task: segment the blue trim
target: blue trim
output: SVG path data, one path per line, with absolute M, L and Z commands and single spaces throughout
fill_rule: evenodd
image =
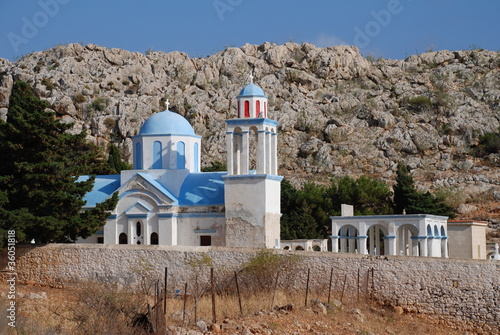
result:
M 268 179 L 272 180 L 281 181 L 284 177 L 283 176 L 267 174 L 256 174 L 254 175 L 226 175 L 222 176 L 222 179 L 227 180 L 250 179 Z
M 368 236 L 358 236 L 358 239 L 363 239 L 368 238 Z
M 200 233 L 213 234 L 217 232 L 217 230 L 215 229 L 197 229 L 199 230 L 194 230 L 194 233 Z
M 338 239 L 341 237 L 339 236 L 330 236 L 330 238 Z
M 139 218 L 146 219 L 148 216 L 148 214 L 127 214 L 125 215 L 129 218 Z
M 401 219 L 405 218 L 409 219 L 422 218 L 432 218 L 447 219 L 449 218 L 445 216 L 441 216 L 426 214 L 408 214 L 404 215 L 400 214 L 402 215 L 383 215 L 351 216 L 331 216 L 330 219 L 337 221 L 341 220 L 366 219 Z
M 429 237 L 427 236 L 412 236 L 411 239 L 426 239 Z
M 267 125 L 276 126 L 278 125 L 278 121 L 273 120 L 265 118 L 246 118 L 244 119 L 237 119 L 225 120 L 225 122 L 229 125 L 235 125 L 235 126 L 243 124 L 263 124 Z
M 388 235 L 383 237 L 385 239 L 397 238 L 396 237 L 398 236 L 394 235 Z
M 213 212 L 209 212 L 205 213 L 160 213 L 158 214 L 158 218 L 212 218 L 225 217 L 225 213 Z
M 136 135 L 132 137 L 132 139 L 146 137 L 156 137 L 160 136 L 165 137 L 177 136 L 184 137 L 192 137 L 201 139 L 203 137 L 198 135 L 184 134 L 180 134 L 174 133 L 176 134 L 152 134 Z

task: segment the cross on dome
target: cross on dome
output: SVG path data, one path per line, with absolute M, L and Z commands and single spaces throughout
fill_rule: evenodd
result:
M 254 78 L 252 73 L 249 74 L 249 79 L 252 84 L 253 82 L 253 78 Z
M 165 103 L 167 111 L 169 109 L 169 105 L 170 105 L 169 99 L 167 99 Z

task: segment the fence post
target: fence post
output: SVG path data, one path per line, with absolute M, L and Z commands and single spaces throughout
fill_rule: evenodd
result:
M 332 285 L 333 273 L 333 266 L 331 269 L 329 284 L 328 297 L 328 302 L 326 303 L 330 304 L 331 292 Z
M 214 270 L 212 267 L 210 273 L 211 282 L 211 286 L 212 304 L 212 315 L 213 323 L 216 323 L 216 313 L 215 294 L 216 294 L 215 289 L 214 274 Z
M 183 323 L 182 321 L 183 327 L 185 324 L 186 307 L 187 301 L 187 288 L 188 284 L 186 281 L 184 291 L 184 296 L 183 313 Z
M 165 271 L 164 286 L 164 315 L 168 314 L 167 313 L 167 279 L 168 269 L 169 268 L 165 267 Z
M 237 291 L 239 306 L 240 310 L 240 314 L 243 315 L 242 302 L 240 292 L 238 281 L 237 273 L 238 272 L 234 271 L 235 281 Z
M 275 298 L 275 294 L 277 289 L 278 282 L 279 272 L 279 270 L 276 275 L 276 278 L 274 288 L 272 300 L 271 309 L 272 311 L 273 307 Z
M 341 304 L 343 299 L 346 283 L 347 279 L 347 274 L 345 274 L 344 278 L 344 282 L 341 294 L 340 300 Z
M 308 268 L 307 278 L 306 287 L 305 303 L 305 307 L 307 307 L 308 295 L 309 288 L 310 272 L 310 268 Z
M 360 270 L 358 267 L 357 276 L 357 301 L 359 304 L 360 294 Z

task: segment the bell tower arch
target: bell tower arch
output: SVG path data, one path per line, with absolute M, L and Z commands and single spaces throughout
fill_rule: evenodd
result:
M 238 115 L 236 119 L 226 120 L 227 127 L 226 136 L 228 173 L 224 178 L 226 221 L 226 246 L 248 246 L 262 248 L 268 248 L 279 247 L 280 233 L 280 184 L 283 177 L 278 175 L 277 144 L 277 130 L 278 122 L 267 118 L 268 104 L 268 99 L 260 87 L 251 82 L 242 89 L 237 97 Z

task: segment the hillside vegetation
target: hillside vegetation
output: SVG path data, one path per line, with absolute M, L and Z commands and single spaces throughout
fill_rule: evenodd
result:
M 445 196 L 458 211 L 460 217 L 480 219 L 500 219 L 500 155 L 499 151 L 500 103 L 500 53 L 484 50 L 440 51 L 414 55 L 404 60 L 375 59 L 361 56 L 356 47 L 344 46 L 317 48 L 310 44 L 287 43 L 283 45 L 266 43 L 227 49 L 205 58 L 192 58 L 181 52 L 148 52 L 144 54 L 94 45 L 71 44 L 27 55 L 13 63 L 0 59 L 0 115 L 5 118 L 12 85 L 17 80 L 27 81 L 35 90 L 65 122 L 75 122 L 74 133 L 88 128 L 88 139 L 104 148 L 110 141 L 117 144 L 123 157 L 131 162 L 131 138 L 150 115 L 165 109 L 167 98 L 171 109 L 186 117 L 203 140 L 202 160 L 205 167 L 225 161 L 225 119 L 236 117 L 236 96 L 253 72 L 255 83 L 262 87 L 269 98 L 270 117 L 279 121 L 279 172 L 297 186 L 309 180 L 328 185 L 331 177 L 367 175 L 393 185 L 398 161 L 404 161 L 408 165 L 418 187 Z

